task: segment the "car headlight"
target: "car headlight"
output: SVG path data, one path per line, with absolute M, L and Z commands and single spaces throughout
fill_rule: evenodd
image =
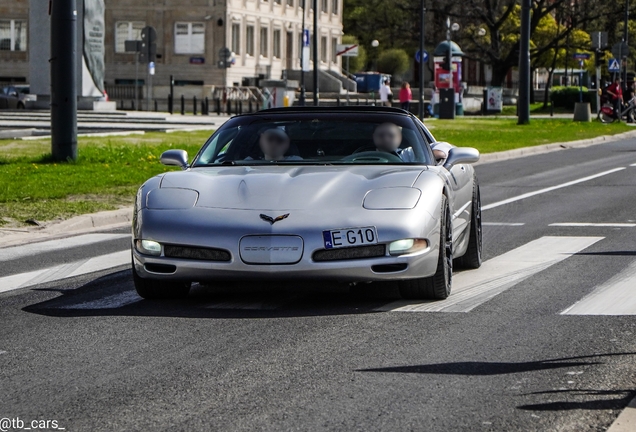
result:
M 389 251 L 390 255 L 395 256 L 410 254 L 422 251 L 428 248 L 430 243 L 425 239 L 401 239 L 393 242 L 389 244 Z
M 150 240 L 136 240 L 135 245 L 137 251 L 143 254 L 158 256 L 161 255 L 162 247 L 160 243 Z
M 368 192 L 364 198 L 363 203 L 363 207 L 368 210 L 402 210 L 413 209 L 417 204 L 422 193 L 419 189 L 408 187 L 389 187 L 385 188 L 375 189 Z

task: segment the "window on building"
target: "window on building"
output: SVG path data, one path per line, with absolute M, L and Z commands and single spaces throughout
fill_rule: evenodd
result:
M 327 62 L 327 57 L 328 59 L 327 52 L 327 39 L 326 35 L 321 37 L 320 48 L 320 60 L 323 62 Z
M 337 0 L 332 0 L 332 11 L 331 9 L 332 14 L 336 14 L 337 15 L 339 11 L 339 1 Z
M 125 47 L 125 41 L 130 40 L 141 40 L 141 31 L 145 26 L 145 22 L 139 21 L 129 22 L 121 21 L 116 23 L 115 40 L 115 52 L 120 53 L 126 52 Z
M 334 37 L 331 40 L 331 60 L 333 63 L 337 63 L 337 58 L 336 53 L 337 55 L 337 49 L 338 39 Z
M 327 0 L 321 0 L 321 12 L 327 13 L 328 11 L 328 5 L 329 1 Z
M 273 56 L 276 58 L 281 58 L 281 34 L 282 34 L 280 29 L 275 29 L 273 32 Z
M 177 22 L 175 25 L 175 54 L 203 54 L 205 50 L 205 24 L 196 22 L 192 23 L 184 22 Z
M 250 25 L 246 27 L 246 51 L 247 55 L 254 56 L 254 26 Z
M 5 51 L 26 51 L 27 47 L 27 20 L 0 20 L 0 50 Z
M 268 38 L 269 30 L 267 27 L 262 27 L 260 30 L 260 55 L 263 57 L 268 57 L 269 55 L 268 46 L 269 48 L 269 42 Z
M 240 30 L 241 28 L 240 23 L 233 23 L 232 26 L 232 50 L 235 54 L 239 54 L 241 53 L 240 46 L 240 36 L 241 32 Z

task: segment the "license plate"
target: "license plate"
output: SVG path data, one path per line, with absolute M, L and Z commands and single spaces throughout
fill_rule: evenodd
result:
M 360 246 L 364 245 L 377 244 L 378 240 L 376 229 L 375 227 L 364 227 L 360 228 L 350 228 L 333 230 L 323 231 L 324 244 L 326 249 Z

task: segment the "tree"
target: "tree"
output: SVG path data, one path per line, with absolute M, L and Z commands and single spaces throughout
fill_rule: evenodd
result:
M 396 76 L 400 75 L 407 71 L 409 67 L 409 57 L 405 51 L 401 49 L 389 49 L 384 51 L 379 55 L 378 62 L 378 71 Z

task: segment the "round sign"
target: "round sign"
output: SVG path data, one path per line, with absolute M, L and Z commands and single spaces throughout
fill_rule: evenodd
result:
M 415 58 L 416 62 L 420 63 L 422 61 L 421 59 L 421 55 L 420 50 L 418 50 L 415 55 Z M 426 62 L 428 61 L 429 55 L 427 51 L 425 49 L 423 57 L 423 61 Z

